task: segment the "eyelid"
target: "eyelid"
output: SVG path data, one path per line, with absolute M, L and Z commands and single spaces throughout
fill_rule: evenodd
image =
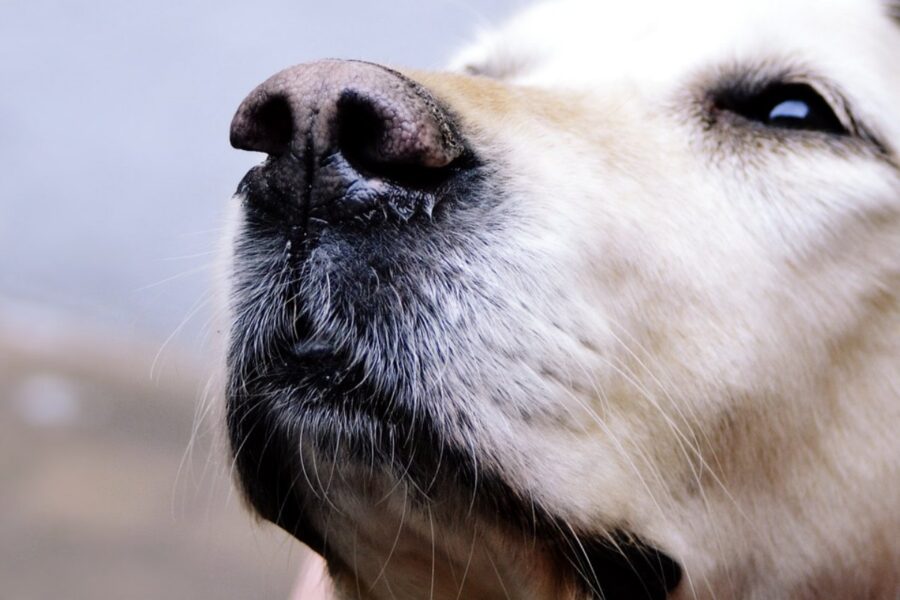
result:
M 820 96 L 829 105 L 840 122 L 849 133 L 854 136 L 858 135 L 859 131 L 855 120 L 850 112 L 848 103 L 833 85 L 823 81 L 807 77 L 788 79 L 777 83 L 791 85 L 804 85 L 808 86 Z

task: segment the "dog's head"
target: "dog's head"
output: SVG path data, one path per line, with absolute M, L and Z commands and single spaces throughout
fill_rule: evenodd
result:
M 239 478 L 254 509 L 325 555 L 338 585 L 352 598 L 547 598 L 700 596 L 813 597 L 827 585 L 870 577 L 896 565 L 898 549 L 885 529 L 896 524 L 897 463 L 898 274 L 900 270 L 900 29 L 880 0 L 610 3 L 564 0 L 537 6 L 463 55 L 452 73 L 404 73 L 362 62 L 327 61 L 293 67 L 264 82 L 242 104 L 232 125 L 232 144 L 270 155 L 241 182 L 232 249 L 228 424 Z M 888 577 L 862 588 L 877 593 L 897 584 Z

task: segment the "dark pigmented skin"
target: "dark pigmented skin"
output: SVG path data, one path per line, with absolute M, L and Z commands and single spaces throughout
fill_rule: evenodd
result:
M 434 190 L 452 178 L 456 171 L 470 167 L 472 161 L 450 116 L 423 87 L 397 72 L 371 63 L 329 60 L 287 68 L 254 89 L 237 110 L 231 125 L 231 144 L 237 148 L 265 152 L 271 156 L 262 168 L 266 174 L 255 173 L 245 178 L 245 185 L 268 189 L 246 190 L 253 197 L 273 196 L 278 204 L 300 204 L 304 212 L 304 226 L 336 223 L 359 217 L 388 212 L 406 221 L 419 210 L 430 216 L 438 197 Z
M 428 168 L 446 167 L 462 154 L 463 148 L 448 118 L 431 95 L 421 86 L 397 72 L 378 65 L 356 61 L 327 60 L 288 68 L 271 77 L 255 89 L 242 103 L 232 121 L 231 142 L 235 148 L 265 152 L 272 155 L 334 147 L 341 133 L 338 116 L 343 112 L 357 110 L 370 113 L 368 120 L 378 126 L 362 151 L 372 163 L 417 165 Z

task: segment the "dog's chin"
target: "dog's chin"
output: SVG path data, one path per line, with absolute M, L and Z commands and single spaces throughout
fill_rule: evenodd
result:
M 333 478 L 354 482 L 353 501 L 378 505 L 386 476 L 393 491 L 402 490 L 411 509 L 437 518 L 443 525 L 456 531 L 471 530 L 475 521 L 503 536 L 505 546 L 529 545 L 554 572 L 554 576 L 591 598 L 665 598 L 679 583 L 682 571 L 674 560 L 625 531 L 576 532 L 549 507 L 540 506 L 474 455 L 471 449 L 458 447 L 426 406 L 416 405 L 397 391 L 379 390 L 346 353 L 322 343 L 303 340 L 267 350 L 265 360 L 232 365 L 233 382 L 228 396 L 228 420 L 238 476 L 249 503 L 264 518 L 275 523 L 328 559 L 337 573 L 347 561 L 330 547 L 325 531 L 329 513 L 340 500 L 328 496 Z

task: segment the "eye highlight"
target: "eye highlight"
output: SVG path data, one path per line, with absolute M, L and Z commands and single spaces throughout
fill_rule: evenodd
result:
M 750 121 L 756 122 L 770 127 L 784 129 L 815 131 L 838 135 L 849 135 L 850 133 L 827 100 L 811 85 L 800 83 L 772 83 L 755 92 L 730 90 L 718 96 L 715 103 L 717 110 L 730 112 Z

